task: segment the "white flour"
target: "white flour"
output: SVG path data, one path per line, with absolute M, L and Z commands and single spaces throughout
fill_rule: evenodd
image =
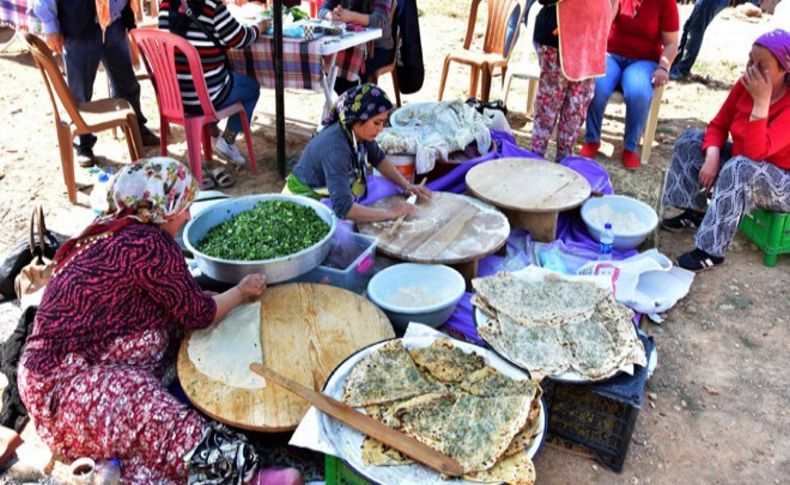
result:
M 606 222 L 611 223 L 615 233 L 622 232 L 626 232 L 630 233 L 645 229 L 647 228 L 647 224 L 641 220 L 637 214 L 631 211 L 619 212 L 614 211 L 608 204 L 604 203 L 591 209 L 587 213 L 588 221 L 597 226 L 602 228 Z

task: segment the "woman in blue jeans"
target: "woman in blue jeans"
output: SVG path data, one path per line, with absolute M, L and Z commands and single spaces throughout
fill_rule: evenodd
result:
M 618 12 L 612 25 L 608 41 L 606 75 L 596 79 L 595 95 L 587 111 L 585 141 L 579 155 L 594 158 L 600 147 L 602 119 L 608 101 L 614 90 L 620 87 L 624 95 L 626 107 L 625 132 L 622 160 L 625 169 L 637 170 L 640 163 L 636 149 L 648 115 L 654 88 L 666 84 L 669 78 L 669 70 L 678 50 L 679 22 L 676 0 L 621 0 Z
M 214 107 L 220 109 L 241 101 L 248 120 L 250 120 L 260 94 L 259 84 L 256 79 L 231 71 L 226 51 L 233 48 L 241 49 L 255 42 L 269 27 L 269 20 L 264 20 L 255 25 L 243 25 L 233 18 L 221 0 L 162 0 L 160 4 L 159 28 L 184 37 L 195 47 L 199 55 L 209 96 Z M 242 130 L 240 113 L 230 117 L 222 134 L 216 126 L 212 127 L 212 139 L 216 152 L 240 166 L 247 162 L 235 145 L 235 139 Z M 185 112 L 190 113 L 201 113 L 200 101 L 190 76 L 178 76 Z M 177 54 L 175 60 L 178 72 L 190 72 L 185 56 Z

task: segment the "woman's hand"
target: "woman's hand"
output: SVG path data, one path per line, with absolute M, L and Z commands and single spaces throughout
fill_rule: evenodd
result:
M 236 288 L 240 291 L 244 299 L 247 300 L 253 299 L 261 296 L 264 292 L 266 288 L 266 279 L 264 275 L 260 274 L 252 274 L 244 277 L 239 283 Z
M 361 23 L 357 17 L 357 13 L 351 10 L 343 8 L 343 7 L 339 5 L 332 11 L 332 19 L 334 22 L 353 23 Z
M 421 185 L 409 184 L 404 188 L 404 192 L 412 194 L 416 194 L 419 199 L 429 201 L 432 197 L 432 191 L 428 188 Z
M 768 111 L 770 105 L 772 90 L 772 85 L 766 74 L 760 70 L 758 66 L 749 65 L 742 79 L 744 87 L 753 99 L 754 105 L 753 107 L 752 118 L 756 118 L 767 117 Z
M 699 178 L 700 182 L 706 189 L 709 193 L 711 191 L 717 178 L 720 167 L 720 157 L 716 154 L 708 153 L 705 160 L 699 172 Z
M 264 35 L 269 29 L 271 24 L 271 20 L 267 18 L 265 18 L 261 20 L 256 24 L 259 31 L 261 35 Z
M 389 211 L 390 219 L 396 219 L 401 216 L 410 216 L 416 214 L 417 209 L 414 205 L 401 201 L 399 201 L 392 206 Z
M 667 70 L 659 66 L 653 72 L 651 80 L 654 87 L 662 86 L 668 83 L 669 77 Z

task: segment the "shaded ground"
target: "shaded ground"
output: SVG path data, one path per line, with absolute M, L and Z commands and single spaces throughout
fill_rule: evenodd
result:
M 655 337 L 660 357 L 658 369 L 648 385 L 650 400 L 640 412 L 623 474 L 614 474 L 586 459 L 546 446 L 536 463 L 540 483 L 784 483 L 790 475 L 790 425 L 785 404 L 790 398 L 790 379 L 784 371 L 790 364 L 787 348 L 790 311 L 785 292 L 790 282 L 790 258 L 783 257 L 773 269 L 762 267 L 762 254 L 738 235 L 724 267 L 699 275 L 689 296 L 668 314 L 663 326 L 646 324 L 646 331 Z M 80 193 L 78 206 L 68 205 L 60 167 L 50 104 L 37 70 L 21 44 L 15 44 L 0 59 L 0 115 L 4 121 L 0 138 L 0 255 L 24 238 L 31 208 L 43 204 L 50 227 L 68 235 L 89 222 L 88 189 Z M 622 107 L 612 106 L 605 120 L 601 163 L 609 170 L 617 191 L 639 197 L 657 207 L 665 168 L 670 160 L 674 138 L 687 127 L 703 127 L 721 105 L 729 87 L 743 68 L 752 39 L 768 28 L 767 19 L 749 21 L 735 17 L 729 8 L 711 24 L 692 82 L 670 84 L 665 92 L 651 163 L 633 174 L 621 170 L 619 161 L 624 113 Z M 465 32 L 467 4 L 446 0 L 421 2 L 426 81 L 420 93 L 404 97 L 407 102 L 432 100 L 436 98 L 443 56 L 451 46 L 460 46 Z M 272 126 L 255 127 L 255 149 L 259 159 L 259 173 L 240 172 L 238 184 L 227 192 L 235 195 L 279 190 L 283 183 L 273 168 L 274 146 Z M 524 117 L 526 83 L 514 80 L 509 119 L 521 144 L 528 147 L 531 122 Z M 286 95 L 287 116 L 317 121 L 323 96 L 289 90 Z M 123 141 L 102 133 L 96 152 L 106 158 L 101 166 L 128 163 Z M 692 236 L 661 233 L 659 249 L 671 258 L 690 248 Z M 445 99 L 466 95 L 468 72 L 456 66 L 452 68 Z M 311 131 L 289 123 L 287 153 L 296 155 L 307 140 Z M 9 334 L 16 320 L 15 308 L 0 304 L 0 339 Z M 174 128 L 170 153 L 184 158 L 186 149 L 180 129 Z M 151 119 L 156 111 L 151 85 L 144 85 L 144 109 Z M 273 112 L 273 92 L 264 90 L 260 104 L 261 110 Z M 17 474 L 0 477 L 0 481 L 35 479 L 16 466 Z M 77 181 L 88 186 L 93 180 L 87 170 L 77 168 Z M 104 96 L 104 78 L 100 75 L 96 89 L 97 97 Z M 9 37 L 9 30 L 0 30 L 0 42 Z M 495 79 L 492 97 L 498 97 L 498 83 Z M 391 91 L 389 79 L 382 80 L 383 87 Z M 688 16 L 690 6 L 683 6 L 682 17 Z

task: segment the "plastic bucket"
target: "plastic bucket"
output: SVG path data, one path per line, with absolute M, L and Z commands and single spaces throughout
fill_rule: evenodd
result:
M 411 183 L 413 183 L 415 178 L 415 156 L 410 154 L 393 154 L 387 156 L 392 162 L 395 168 L 403 175 L 405 179 Z

